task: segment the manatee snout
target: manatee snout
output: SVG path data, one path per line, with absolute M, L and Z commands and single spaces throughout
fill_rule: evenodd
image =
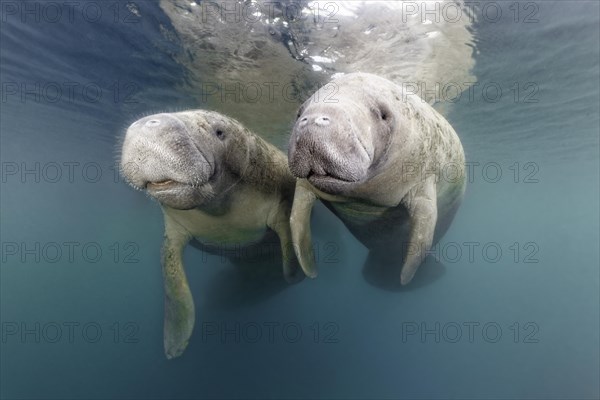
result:
M 299 117 L 292 132 L 288 153 L 289 166 L 292 173 L 299 178 L 306 178 L 314 184 L 322 188 L 325 182 L 330 184 L 335 181 L 339 183 L 346 182 L 359 182 L 365 179 L 372 161 L 373 150 L 368 138 L 362 138 L 360 128 L 346 112 L 332 107 L 314 107 L 304 111 Z
M 122 149 L 121 162 L 121 171 L 126 180 L 136 188 L 144 190 L 161 202 L 176 208 L 184 209 L 193 207 L 204 196 L 197 190 L 209 181 L 214 172 L 214 158 L 207 141 L 203 141 L 201 132 L 194 131 L 188 122 L 178 118 L 176 114 L 163 113 L 149 116 L 135 121 L 127 130 Z

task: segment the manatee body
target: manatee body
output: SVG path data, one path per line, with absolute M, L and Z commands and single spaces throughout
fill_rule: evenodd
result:
M 303 277 L 291 244 L 291 234 L 289 222 L 294 190 L 295 179 L 289 171 L 286 158 L 283 153 L 248 130 L 238 122 L 219 113 L 201 110 L 183 112 L 156 114 L 138 120 L 128 128 L 122 147 L 121 167 L 123 175 L 132 186 L 146 192 L 160 203 L 164 216 L 165 232 L 162 253 L 162 265 L 165 293 L 164 347 L 167 358 L 179 356 L 185 349 L 192 332 L 195 318 L 193 298 L 189 288 L 182 260 L 183 247 L 192 240 L 203 249 L 223 254 L 235 254 L 248 247 L 259 247 L 277 235 L 280 243 L 284 275 L 289 282 Z
M 465 189 L 465 161 L 463 149 L 457 134 L 444 118 L 418 96 L 405 93 L 401 87 L 386 79 L 367 73 L 351 73 L 335 79 L 319 90 L 301 106 L 290 138 L 288 156 L 290 170 L 298 178 L 291 219 L 294 247 L 305 273 L 312 277 L 316 276 L 314 261 L 310 248 L 310 214 L 314 200 L 318 198 L 339 217 L 358 240 L 380 259 L 400 266 L 400 283 L 409 283 L 431 246 L 446 232 L 461 202 Z

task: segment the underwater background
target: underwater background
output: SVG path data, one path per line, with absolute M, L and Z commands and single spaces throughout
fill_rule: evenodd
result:
M 600 397 L 599 154 L 600 69 L 599 65 L 600 5 L 597 1 L 555 1 L 458 3 L 458 8 L 426 2 L 275 2 L 272 9 L 255 2 L 145 1 L 80 1 L 73 3 L 2 0 L 0 27 L 1 236 L 0 305 L 1 314 L 0 393 L 1 398 L 319 398 L 426 399 L 469 398 L 593 399 Z M 119 147 L 127 126 L 140 117 L 157 112 L 207 108 L 227 113 L 285 151 L 298 105 L 334 74 L 355 71 L 378 73 L 418 91 L 446 116 L 461 138 L 466 154 L 469 180 L 465 199 L 452 225 L 408 287 L 399 288 L 362 273 L 367 251 L 322 204 L 315 209 L 312 222 L 319 277 L 289 286 L 279 277 L 239 273 L 227 259 L 186 247 L 185 264 L 196 307 L 196 328 L 183 357 L 167 361 L 162 348 L 163 292 L 160 261 L 163 225 L 159 204 L 129 187 L 118 174 Z M 235 7 L 224 16 L 215 6 Z

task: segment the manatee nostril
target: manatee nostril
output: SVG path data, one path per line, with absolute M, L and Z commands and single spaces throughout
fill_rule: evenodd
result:
M 305 126 L 307 124 L 308 120 L 308 118 L 306 117 L 304 117 L 299 120 L 299 125 L 301 126 Z
M 147 121 L 145 125 L 148 127 L 154 127 L 160 125 L 160 121 L 156 119 L 152 119 L 148 121 Z
M 325 116 L 320 116 L 315 119 L 315 124 L 319 126 L 325 126 L 329 125 L 330 121 L 329 117 Z

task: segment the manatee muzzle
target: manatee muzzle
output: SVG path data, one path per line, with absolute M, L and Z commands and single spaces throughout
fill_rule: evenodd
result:
M 171 189 L 177 186 L 199 187 L 207 183 L 215 172 L 214 158 L 211 152 L 206 149 L 200 149 L 198 145 L 193 139 L 185 123 L 172 114 L 156 114 L 141 119 L 135 122 L 128 128 L 122 148 L 121 169 L 124 176 L 130 184 L 139 189 L 147 189 L 150 194 Z
M 353 183 L 361 182 L 366 178 L 371 161 L 371 155 L 368 148 L 361 138 L 356 126 L 343 113 L 313 113 L 303 113 L 295 124 L 291 138 L 288 153 L 289 166 L 292 173 L 299 178 L 306 178 L 312 183 L 326 182 Z

